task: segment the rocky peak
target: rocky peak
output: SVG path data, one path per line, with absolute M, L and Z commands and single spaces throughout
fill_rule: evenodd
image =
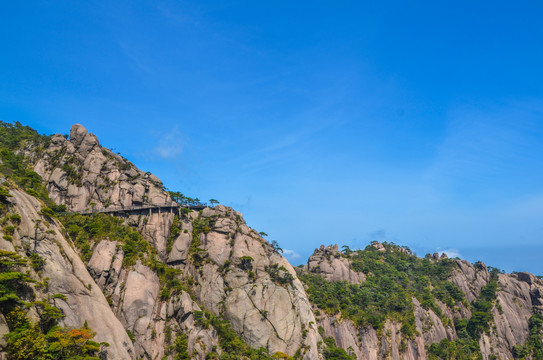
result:
M 95 146 L 99 147 L 99 143 L 98 139 L 94 134 L 88 133 L 87 129 L 79 124 L 77 124 L 72 126 L 70 133 L 70 141 L 73 145 L 79 154 L 85 159 Z
M 85 137 L 89 134 L 86 128 L 80 124 L 76 124 L 71 127 L 70 134 L 70 139 L 75 146 L 77 146 L 81 144 Z M 96 137 L 95 136 L 91 134 L 95 139 Z
M 321 245 L 309 258 L 304 270 L 321 275 L 322 276 L 329 281 L 346 281 L 353 284 L 360 283 L 365 280 L 365 275 L 361 273 L 356 272 L 351 269 L 349 260 L 345 258 L 338 248 L 337 244 L 327 246 Z
M 386 250 L 385 246 L 382 243 L 375 241 L 370 244 L 377 249 L 377 250 L 381 252 L 385 252 Z
M 532 274 L 527 272 L 518 272 L 517 275 L 518 279 L 527 283 L 530 285 L 535 284 L 541 284 L 541 280 L 540 280 Z
M 85 268 L 84 264 L 69 241 L 65 238 L 62 226 L 56 219 L 41 214 L 42 202 L 19 189 L 12 189 L 8 215 L 16 214 L 18 220 L 12 224 L 13 231 L 9 237 L 4 236 L 0 241 L 0 252 L 15 252 L 24 259 L 40 259 L 41 267 L 29 266 L 26 271 L 34 280 L 35 285 L 28 288 L 28 305 L 33 306 L 32 301 L 42 298 L 52 302 L 62 313 L 59 325 L 68 328 L 78 328 L 87 323 L 96 333 L 95 341 L 110 343 L 106 350 L 100 353 L 102 358 L 127 360 L 135 357 L 133 345 L 121 323 L 116 317 L 99 287 Z M 7 329 L 2 329 L 3 314 L 0 312 L 0 340 L 7 333 Z M 28 314 L 31 318 L 36 317 L 36 311 L 31 309 Z M 1 346 L 0 342 L 0 359 L 4 359 Z M 39 286 L 40 282 L 46 286 Z
M 19 223 L 1 228 L 0 250 L 16 252 L 25 257 L 33 250 L 46 261 L 42 273 L 29 271 L 37 279 L 47 279 L 49 288 L 40 295 L 62 294 L 53 301 L 64 312 L 63 326 L 79 327 L 86 321 L 97 333 L 96 340 L 111 342 L 104 359 L 171 359 L 182 353 L 172 348 L 185 340 L 187 356 L 194 359 L 218 358 L 222 351 L 229 351 L 220 334 L 236 332 L 235 343 L 266 349 L 275 359 L 299 354 L 303 360 L 322 359 L 335 351 L 329 340 L 357 359 L 434 359 L 431 343 L 454 343 L 460 335 L 454 325 L 459 320 L 478 321 L 478 302 L 486 303 L 484 318 L 493 318 L 477 340 L 481 359 L 509 359 L 531 336 L 532 316 L 543 312 L 543 283 L 530 273 L 506 274 L 498 273 L 481 262 L 474 264 L 436 253 L 417 260 L 408 248 L 375 241 L 363 251 L 340 251 L 338 245 L 321 246 L 313 252 L 303 270 L 293 268 L 281 254 L 244 221 L 241 213 L 222 205 L 197 211 L 170 209 L 124 213 L 118 225 L 138 232 L 137 249 L 125 239 L 104 235 L 79 243 L 77 235 L 69 242 L 58 219 L 44 217 L 43 203 L 20 190 L 9 187 L 12 197 L 5 201 L 6 208 L 20 216 Z M 25 144 L 21 151 L 28 151 L 37 172 L 43 177 L 51 198 L 58 204 L 65 204 L 72 212 L 92 207 L 100 208 L 166 204 L 173 203 L 159 179 L 138 169 L 124 158 L 101 146 L 97 138 L 77 123 L 71 129 L 69 138 L 59 134 L 43 139 L 44 152 L 29 153 L 43 146 Z M 409 262 L 425 267 L 411 267 L 412 271 L 427 271 L 421 277 L 446 270 L 446 278 L 430 278 L 432 289 L 422 298 L 418 289 L 412 288 L 403 298 L 394 296 L 402 292 L 387 283 L 380 289 L 379 278 L 392 280 L 408 273 Z M 379 318 L 359 316 L 366 310 L 378 311 L 373 299 L 390 299 L 413 313 L 394 311 L 377 315 L 386 319 L 378 330 L 369 320 Z M 348 303 L 360 305 L 353 312 L 358 318 L 334 305 L 336 300 L 348 299 L 349 294 L 355 296 Z M 4 316 L 0 313 L 0 335 L 9 332 Z M 66 215 L 87 220 L 110 218 L 105 215 L 94 216 Z M 76 249 L 88 251 L 86 264 L 79 258 Z M 126 261 L 135 251 L 141 255 L 136 262 Z M 0 359 L 4 344 L 0 336 Z M 337 284 L 329 286 L 320 277 Z M 494 286 L 495 294 L 485 299 Z M 4 225 L 12 219 L 4 216 Z M 312 285 L 311 278 L 319 281 Z M 379 271 L 382 264 L 386 272 Z
M 163 188 L 162 182 L 155 176 L 137 169 L 132 163 L 108 149 L 101 146 L 97 137 L 80 124 L 76 124 L 71 128 L 69 140 L 59 134 L 53 136 L 41 159 L 37 160 L 34 170 L 43 177 L 46 182 L 50 197 L 58 204 L 65 204 L 70 211 L 80 211 L 88 209 L 91 205 L 96 208 L 105 208 L 110 207 L 129 208 L 133 206 L 150 205 L 163 205 L 174 204 L 169 195 Z

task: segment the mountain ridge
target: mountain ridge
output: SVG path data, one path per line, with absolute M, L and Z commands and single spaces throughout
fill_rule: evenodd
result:
M 540 321 L 543 302 L 543 284 L 530 273 L 504 274 L 483 264 L 430 255 L 419 259 L 407 248 L 388 243 L 373 243 L 363 250 L 339 249 L 337 245 L 317 248 L 303 268 L 295 268 L 281 255 L 281 251 L 248 226 L 239 211 L 220 205 L 196 211 L 185 208 L 175 212 L 145 211 L 111 215 L 104 214 L 82 215 L 76 211 L 149 204 L 172 205 L 176 203 L 156 176 L 141 171 L 124 158 L 101 146 L 97 138 L 80 125 L 73 125 L 68 138 L 60 134 L 45 137 L 26 127 L 2 123 L 0 139 L 4 196 L 2 201 L 3 237 L 0 241 L 0 250 L 28 261 L 22 265 L 37 283 L 47 281 L 50 289 L 37 288 L 34 282 L 25 285 L 34 290 L 19 296 L 29 305 L 26 315 L 32 321 L 41 321 L 39 306 L 31 302 L 32 298 L 43 298 L 60 311 L 57 324 L 65 329 L 90 328 L 95 332 L 96 345 L 86 354 L 105 359 L 238 359 L 296 358 L 303 359 L 434 359 L 440 358 L 477 359 L 542 358 Z M 9 336 L 0 346 L 3 352 L 15 359 L 10 340 L 23 331 L 9 320 L 12 313 L 3 308 L 0 318 L 0 337 Z M 33 257 L 44 261 L 41 271 L 34 270 L 30 264 Z M 101 309 L 82 311 L 84 298 Z M 19 223 L 9 219 L 20 216 Z

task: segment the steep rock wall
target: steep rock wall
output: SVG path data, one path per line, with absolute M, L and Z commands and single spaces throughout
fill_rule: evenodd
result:
M 46 261 L 41 274 L 35 274 L 41 282 L 46 278 L 48 284 L 41 295 L 46 296 L 50 294 L 61 294 L 66 296 L 66 300 L 59 298 L 54 299 L 55 306 L 62 310 L 65 316 L 61 321 L 61 325 L 68 327 L 81 327 L 86 320 L 88 324 L 96 333 L 96 341 L 109 343 L 107 354 L 109 359 L 133 359 L 135 353 L 131 342 L 124 328 L 110 308 L 100 288 L 87 271 L 83 262 L 67 240 L 63 236 L 61 227 L 56 220 L 51 219 L 40 214 L 42 203 L 30 195 L 18 190 L 11 190 L 12 198 L 12 210 L 21 216 L 21 220 L 10 241 L 3 240 L 0 244 L 0 250 L 14 251 L 25 257 L 33 252 L 37 253 Z

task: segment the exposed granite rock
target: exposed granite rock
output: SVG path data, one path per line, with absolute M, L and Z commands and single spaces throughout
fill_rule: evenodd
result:
M 117 242 L 104 240 L 97 245 L 89 262 L 87 268 L 97 283 L 100 287 L 104 287 L 109 276 L 109 274 L 114 257 L 117 251 L 116 250 Z
M 300 348 L 305 348 L 304 359 L 320 359 L 317 343 L 321 339 L 316 330 L 315 320 L 307 296 L 291 265 L 252 229 L 246 225 L 240 213 L 223 206 L 218 206 L 213 209 L 205 208 L 201 215 L 191 212 L 180 220 L 181 232 L 173 242 L 167 261 L 181 269 L 184 277 L 194 279 L 196 300 L 215 314 L 224 316 L 252 347 L 268 347 L 270 353 L 283 352 L 292 355 Z M 191 309 L 201 308 L 185 293 L 168 301 L 159 300 L 159 281 L 154 273 L 146 267 L 138 265 L 131 269 L 113 269 L 117 258 L 113 241 L 102 240 L 95 248 L 88 266 L 90 271 L 111 299 L 113 308 L 124 325 L 133 332 L 136 339 L 135 346 L 136 356 L 151 359 L 163 356 L 166 346 L 164 336 L 159 333 L 167 327 L 181 330 L 189 336 L 190 350 L 194 358 L 205 359 L 205 353 L 217 345 L 217 335 L 211 330 L 195 327 Z M 196 262 L 189 250 L 193 239 L 194 221 L 207 221 L 210 227 L 208 232 L 202 232 L 199 236 L 199 253 L 203 260 Z M 270 274 L 269 266 L 277 268 L 277 276 L 291 279 L 290 283 L 278 284 Z M 114 280 L 111 274 L 118 274 Z
M 6 321 L 4 316 L 1 313 L 0 315 L 0 347 L 2 347 L 6 346 L 7 342 L 6 343 L 5 335 L 9 333 L 9 329 Z M 1 357 L 1 352 L 0 355 Z
M 156 272 L 140 263 L 123 268 L 124 253 L 120 244 L 104 239 L 97 244 L 86 268 L 62 234 L 59 224 L 38 214 L 42 204 L 22 192 L 15 192 L 11 202 L 24 219 L 11 242 L 0 238 L 0 249 L 22 253 L 34 249 L 47 260 L 43 276 L 49 277 L 50 293 L 66 294 L 67 300 L 55 299 L 56 304 L 66 315 L 62 325 L 79 327 L 86 320 L 97 333 L 96 340 L 109 342 L 108 359 L 151 359 L 172 358 L 166 353 L 172 341 L 166 334 L 187 334 L 190 357 L 203 360 L 211 349 L 220 349 L 217 333 L 213 327 L 203 328 L 196 323 L 194 313 L 206 309 L 227 319 L 248 344 L 255 347 L 266 347 L 271 353 L 282 352 L 292 355 L 300 348 L 304 359 L 322 359 L 322 343 L 317 327 L 322 326 L 325 336 L 332 336 L 338 345 L 358 359 L 427 359 L 426 346 L 444 339 L 454 340 L 458 337 L 452 325 L 457 318 L 469 318 L 472 312 L 467 304 L 475 300 L 492 278 L 483 263 L 472 264 L 458 259 L 450 280 L 463 291 L 466 301 L 452 309 L 437 301 L 440 311 L 427 310 L 413 297 L 417 336 L 408 340 L 401 338 L 401 325 L 388 319 L 380 333 L 371 327 L 357 328 L 353 322 L 340 316 L 321 315 L 316 319 L 304 289 L 291 265 L 252 229 L 246 225 L 240 213 L 223 205 L 181 215 L 173 210 L 124 215 L 125 224 L 135 227 L 156 250 L 160 259 L 181 271 L 180 278 L 191 284 L 190 294 L 179 290 L 171 296 L 160 296 L 161 286 Z M 65 204 L 71 212 L 109 207 L 122 208 L 145 205 L 172 205 L 172 201 L 159 179 L 149 173 L 144 173 L 122 157 L 101 146 L 97 138 L 80 125 L 73 125 L 68 141 L 63 135 L 53 135 L 41 158 L 35 160 L 34 170 L 44 178 L 51 197 L 57 204 Z M 528 320 L 534 311 L 543 311 L 543 283 L 528 272 L 515 275 L 498 274 L 499 290 L 493 312 L 494 321 L 491 331 L 481 337 L 480 344 L 483 358 L 510 359 L 512 346 L 525 343 L 529 335 Z M 303 270 L 320 275 L 329 281 L 345 281 L 351 284 L 362 284 L 366 275 L 352 270 L 349 258 L 334 245 L 317 249 Z M 168 240 L 175 215 L 179 218 L 181 231 L 175 239 Z M 432 262 L 444 261 L 447 255 L 436 253 L 427 257 Z M 388 251 L 389 245 L 373 241 L 372 245 L 380 252 Z M 132 331 L 136 340 L 133 346 L 124 329 Z M 0 316 L 0 335 L 6 331 L 4 318 Z M 37 234 L 32 220 L 41 219 Z M 201 233 L 193 235 L 195 226 L 200 226 Z M 407 248 L 397 248 L 399 252 L 410 253 Z
M 143 357 L 145 353 L 149 353 L 149 349 L 146 349 L 143 343 L 148 329 L 154 317 L 155 305 L 157 302 L 159 290 L 159 281 L 157 275 L 149 268 L 138 263 L 128 273 L 124 285 L 124 289 L 119 316 L 125 327 L 131 330 L 137 340 L 135 344 L 137 358 Z
M 470 303 L 478 297 L 483 286 L 487 285 L 490 279 L 490 275 L 485 267 L 482 263 L 477 267 L 464 260 L 454 260 L 458 266 L 458 269 L 455 269 L 451 278 L 451 281 L 459 287 L 465 295 L 467 301 Z
M 61 325 L 69 327 L 81 327 L 86 320 L 88 324 L 96 333 L 95 340 L 99 342 L 108 342 L 107 354 L 109 359 L 133 359 L 135 354 L 133 346 L 123 327 L 110 308 L 100 288 L 89 274 L 80 258 L 63 236 L 60 226 L 56 221 L 42 216 L 39 212 L 42 207 L 41 203 L 33 197 L 23 192 L 13 189 L 11 193 L 16 201 L 15 210 L 21 217 L 21 221 L 16 230 L 11 241 L 12 246 L 0 249 L 10 251 L 15 250 L 25 257 L 27 251 L 35 251 L 46 261 L 40 276 L 48 279 L 48 294 L 62 294 L 66 296 L 66 300 L 58 298 L 54 300 L 55 305 L 66 315 L 61 321 Z
M 342 318 L 338 315 L 332 316 L 322 315 L 317 318 L 318 325 L 322 326 L 325 335 L 334 338 L 336 344 L 360 359 L 427 359 L 426 347 L 444 339 L 457 340 L 457 333 L 452 325 L 457 318 L 469 318 L 472 312 L 463 304 L 458 303 L 453 310 L 437 300 L 442 315 L 438 316 L 432 310 L 423 308 L 418 300 L 413 298 L 416 328 L 419 335 L 412 340 L 407 340 L 403 348 L 399 324 L 387 321 L 380 337 L 373 328 L 357 328 L 351 320 Z M 541 311 L 543 300 L 543 283 L 530 273 L 520 273 L 515 275 L 497 274 L 498 287 L 497 298 L 492 310 L 493 326 L 488 334 L 482 334 L 480 344 L 483 359 L 490 359 L 494 356 L 498 359 L 513 359 L 512 348 L 516 345 L 522 345 L 527 341 L 529 333 L 528 321 L 534 311 Z M 449 280 L 462 290 L 467 301 L 471 302 L 479 296 L 483 287 L 489 283 L 491 276 L 486 266 L 481 262 L 474 264 L 460 260 L 453 260 L 456 265 Z M 327 251 L 332 259 L 337 247 L 320 247 L 310 258 L 304 270 L 319 274 L 330 281 L 347 281 L 342 266 L 329 267 L 321 265 Z M 441 261 L 447 258 L 438 255 L 430 257 L 432 261 Z M 330 274 L 331 269 L 338 269 L 336 274 Z M 348 257 L 342 258 L 348 261 Z
M 186 263 L 188 256 L 190 245 L 192 241 L 192 233 L 193 229 L 192 224 L 189 220 L 185 219 L 181 223 L 181 231 L 178 237 L 174 240 L 171 251 L 168 255 L 167 262 L 175 264 L 176 263 Z
M 329 281 L 346 281 L 352 284 L 362 283 L 365 279 L 365 275 L 362 273 L 356 272 L 351 269 L 350 262 L 349 260 L 342 256 L 338 249 L 338 245 L 326 246 L 323 245 L 312 254 L 304 268 L 304 269 L 313 273 L 319 274 Z
M 160 180 L 153 175 L 137 169 L 134 165 L 108 149 L 101 147 L 96 136 L 90 133 L 82 126 L 78 124 L 72 127 L 69 141 L 61 135 L 56 135 L 52 137 L 49 147 L 45 150 L 43 158 L 39 159 L 34 167 L 35 171 L 42 176 L 46 183 L 51 198 L 58 204 L 64 204 L 72 211 L 80 211 L 91 208 L 91 202 L 95 208 L 116 207 L 122 207 L 129 208 L 133 206 L 146 204 L 165 205 L 174 203 L 163 189 Z
M 444 339 L 454 340 L 457 338 L 456 333 L 453 327 L 447 326 L 444 325 L 442 320 L 430 309 L 424 309 L 416 298 L 412 298 L 415 310 L 416 329 L 422 336 L 422 344 L 428 344 L 437 343 Z M 451 314 L 449 313 L 449 319 L 452 320 Z
M 185 271 L 193 275 L 197 283 L 196 295 L 199 301 L 216 314 L 221 314 L 232 323 L 234 329 L 239 332 L 250 345 L 256 347 L 268 347 L 271 353 L 282 352 L 292 355 L 300 348 L 306 345 L 304 359 L 318 359 L 317 343 L 320 339 L 315 327 L 315 319 L 303 287 L 291 265 L 252 229 L 247 226 L 239 213 L 225 206 L 217 206 L 213 209 L 207 208 L 202 212 L 201 219 L 211 221 L 210 232 L 200 234 L 200 248 L 204 250 L 205 263 L 200 266 L 187 265 Z M 277 276 L 292 279 L 281 285 L 270 274 L 270 266 L 277 269 Z M 243 257 L 251 261 L 250 271 L 239 268 Z M 231 265 L 223 269 L 228 260 Z

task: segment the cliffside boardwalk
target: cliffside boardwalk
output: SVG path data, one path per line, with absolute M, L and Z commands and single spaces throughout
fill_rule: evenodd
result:
M 208 206 L 204 204 L 198 205 L 182 205 L 178 204 L 168 205 L 163 205 L 151 204 L 149 205 L 136 206 L 128 207 L 116 207 L 98 208 L 88 209 L 77 211 L 71 212 L 83 215 L 89 215 L 97 213 L 102 213 L 115 215 L 116 214 L 120 215 L 123 214 L 150 214 L 158 212 L 159 214 L 163 212 L 168 213 L 172 213 L 176 212 L 178 214 L 180 213 L 181 209 L 185 208 L 198 211 L 203 209 Z

